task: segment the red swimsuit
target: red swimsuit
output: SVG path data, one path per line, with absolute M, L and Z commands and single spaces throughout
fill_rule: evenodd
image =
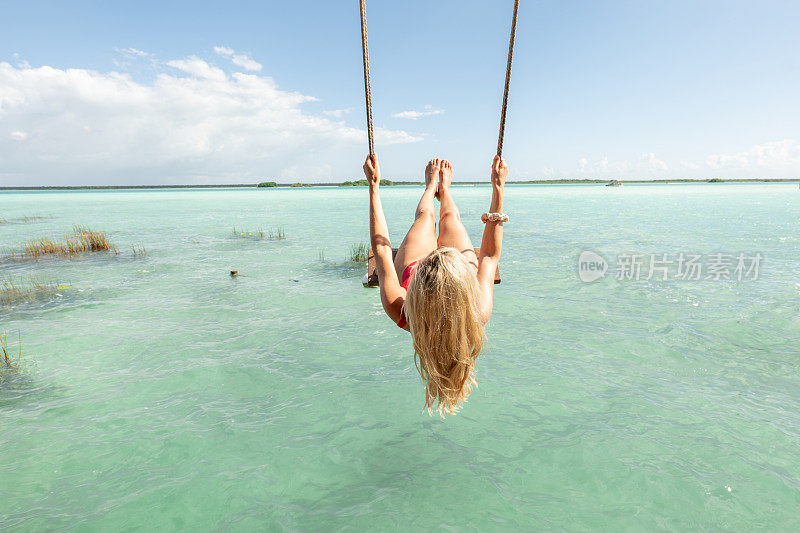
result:
M 420 260 L 417 260 L 410 263 L 405 269 L 403 273 L 402 278 L 401 287 L 407 290 L 412 276 Z M 401 317 L 397 324 L 399 327 L 404 329 L 407 324 L 406 317 L 401 309 Z

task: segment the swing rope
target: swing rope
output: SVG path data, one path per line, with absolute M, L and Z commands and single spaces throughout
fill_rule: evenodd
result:
M 501 114 L 501 118 L 497 150 L 497 155 L 502 157 L 506 118 L 508 103 L 509 92 L 512 64 L 515 41 L 515 37 L 519 4 L 519 0 L 515 0 L 512 20 L 511 33 L 508 54 L 507 67 L 503 100 Z
M 373 122 L 372 109 L 368 42 L 365 0 L 360 0 L 360 9 L 363 65 L 366 105 L 367 126 L 369 147 L 369 153 L 374 154 Z M 511 73 L 519 4 L 519 0 L 515 0 L 513 13 L 504 90 L 497 150 L 497 155 L 502 157 L 502 153 L 504 138 L 509 92 Z
M 370 78 L 367 27 L 365 0 L 360 0 L 361 29 L 362 41 L 362 50 L 364 78 L 366 101 L 367 127 L 368 133 L 369 153 L 374 154 L 373 125 Z

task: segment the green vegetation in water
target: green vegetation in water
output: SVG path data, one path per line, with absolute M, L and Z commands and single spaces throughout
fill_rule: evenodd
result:
M 291 184 L 290 187 L 296 188 L 303 187 L 312 187 L 315 185 L 311 184 L 305 184 L 300 182 L 296 182 Z
M 35 276 L 30 276 L 23 278 L 9 278 L 0 280 L 0 305 L 9 305 L 23 301 L 31 300 L 50 296 L 58 290 L 59 286 L 57 282 L 49 279 L 40 278 Z
M 41 215 L 25 215 L 20 217 L 8 219 L 0 216 L 0 224 L 13 224 L 18 223 L 22 224 L 35 222 L 49 218 Z
M 351 245 L 350 252 L 350 261 L 354 263 L 363 263 L 368 260 L 369 248 L 370 248 L 368 244 L 363 242 L 359 242 L 361 243 Z
M 105 232 L 93 231 L 85 226 L 73 225 L 74 234 L 65 236 L 60 241 L 47 237 L 29 240 L 19 252 L 10 251 L 9 258 L 14 259 L 37 259 L 44 256 L 59 256 L 71 258 L 84 253 L 104 251 L 117 253 L 117 249 L 107 238 Z
M 343 182 L 338 186 L 368 186 L 369 182 L 365 179 L 354 181 L 347 181 Z M 385 179 L 381 179 L 379 183 L 382 186 L 392 186 L 396 183 L 386 179 Z
M 132 251 L 134 257 L 145 257 L 146 255 L 146 250 L 143 244 L 142 243 L 139 243 L 131 245 Z
M 233 230 L 233 236 L 236 238 L 242 238 L 258 240 L 268 239 L 269 240 L 283 240 L 286 238 L 285 234 L 285 230 L 283 226 L 280 226 L 275 229 L 270 229 L 265 232 L 263 228 L 259 227 L 257 231 L 247 231 L 234 227 Z
M 259 188 L 276 187 L 278 186 L 277 182 L 270 181 L 268 182 L 262 182 L 258 183 L 257 187 Z
M 259 227 L 257 231 L 248 231 L 238 228 L 234 226 L 233 229 L 232 235 L 237 238 L 251 238 L 256 240 L 260 240 L 264 239 L 266 235 L 263 228 Z
M 717 183 L 724 182 L 724 180 L 719 178 L 713 178 L 706 181 L 709 183 Z
M 286 238 L 285 234 L 285 230 L 283 226 L 279 226 L 274 232 L 271 228 L 268 232 L 268 238 L 271 240 L 283 240 Z
M 3 373 L 10 370 L 12 371 L 18 368 L 19 361 L 21 358 L 21 342 L 19 342 L 19 351 L 16 362 L 9 357 L 7 341 L 7 336 L 5 332 L 0 333 L 0 378 Z

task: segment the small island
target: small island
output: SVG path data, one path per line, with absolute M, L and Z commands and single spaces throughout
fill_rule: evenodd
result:
M 365 179 L 354 181 L 346 181 L 339 184 L 339 186 L 369 186 L 369 182 Z M 382 186 L 392 186 L 396 184 L 389 180 L 385 179 L 381 179 L 379 183 Z

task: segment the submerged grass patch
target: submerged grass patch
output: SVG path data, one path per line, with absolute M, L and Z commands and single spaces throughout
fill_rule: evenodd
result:
M 19 344 L 19 352 L 16 361 L 14 361 L 9 357 L 7 341 L 7 336 L 5 332 L 0 333 L 0 371 L 12 370 L 16 369 L 21 358 L 21 341 Z
M 270 240 L 284 240 L 286 237 L 285 233 L 285 229 L 281 226 L 276 228 L 274 232 L 271 228 L 268 232 L 268 236 Z
M 39 215 L 25 215 L 20 217 L 8 219 L 0 216 L 0 224 L 28 223 L 36 222 L 42 220 L 49 218 L 45 216 Z
M 368 256 L 370 245 L 364 242 L 359 242 L 361 243 L 351 245 L 350 254 L 350 261 L 356 263 L 363 263 L 368 260 Z
M 247 231 L 243 229 L 235 227 L 234 225 L 232 233 L 233 237 L 238 238 L 251 238 L 257 240 L 264 239 L 266 234 L 262 228 L 258 228 L 258 230 L 254 231 Z
M 0 305 L 8 305 L 20 302 L 49 296 L 55 293 L 59 288 L 59 284 L 53 280 L 32 276 L 24 278 L 11 278 L 0 280 Z
M 132 244 L 131 246 L 132 252 L 134 257 L 145 257 L 147 253 L 145 248 L 143 244 L 142 243 L 138 243 L 136 244 Z
M 238 238 L 261 240 L 265 239 L 272 240 L 283 240 L 286 238 L 285 233 L 285 229 L 281 226 L 275 229 L 270 229 L 265 232 L 263 228 L 259 227 L 257 231 L 247 231 L 233 226 L 233 237 Z
M 20 251 L 13 251 L 8 255 L 13 259 L 35 259 L 45 256 L 51 256 L 74 257 L 84 253 L 106 251 L 117 253 L 117 249 L 108 239 L 105 232 L 93 231 L 86 226 L 74 225 L 74 235 L 68 235 L 59 240 L 47 237 L 29 240 Z

